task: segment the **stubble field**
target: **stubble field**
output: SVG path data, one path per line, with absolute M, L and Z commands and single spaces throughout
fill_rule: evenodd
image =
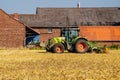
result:
M 120 80 L 120 50 L 113 50 L 106 54 L 104 53 L 99 54 L 93 53 L 79 54 L 73 53 L 69 53 L 59 54 L 47 53 L 43 50 L 0 50 L 0 80 Z

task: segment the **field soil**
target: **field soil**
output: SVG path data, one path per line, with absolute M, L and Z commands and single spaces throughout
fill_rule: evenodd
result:
M 0 80 L 120 80 L 120 50 L 112 50 L 108 52 L 110 53 L 99 53 L 101 54 L 95 53 L 87 53 L 83 54 L 71 53 L 66 52 L 63 54 L 47 53 L 43 50 L 27 50 L 21 49 L 23 50 L 0 50 Z

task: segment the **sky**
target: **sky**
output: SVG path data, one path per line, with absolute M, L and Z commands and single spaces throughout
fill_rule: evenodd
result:
M 76 7 L 78 2 L 80 2 L 81 7 L 84 7 L 82 8 L 87 7 L 120 7 L 120 0 L 0 0 L 0 8 L 4 10 L 6 12 L 10 14 L 16 13 L 25 14 L 34 14 L 36 13 L 36 9 L 37 7 L 46 8 L 55 8 L 53 7 L 62 8 L 60 7 L 65 8 L 72 8 Z

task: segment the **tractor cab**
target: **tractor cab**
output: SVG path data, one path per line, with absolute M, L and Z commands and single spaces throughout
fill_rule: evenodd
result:
M 61 36 L 66 38 L 64 39 L 69 43 L 71 43 L 75 38 L 79 36 L 79 29 L 77 28 L 65 28 L 61 29 Z

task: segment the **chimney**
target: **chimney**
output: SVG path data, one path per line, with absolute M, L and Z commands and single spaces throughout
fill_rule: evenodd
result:
M 77 8 L 80 8 L 80 1 L 77 5 Z
M 18 13 L 14 13 L 14 17 L 13 15 L 14 19 L 19 20 L 19 16 Z

